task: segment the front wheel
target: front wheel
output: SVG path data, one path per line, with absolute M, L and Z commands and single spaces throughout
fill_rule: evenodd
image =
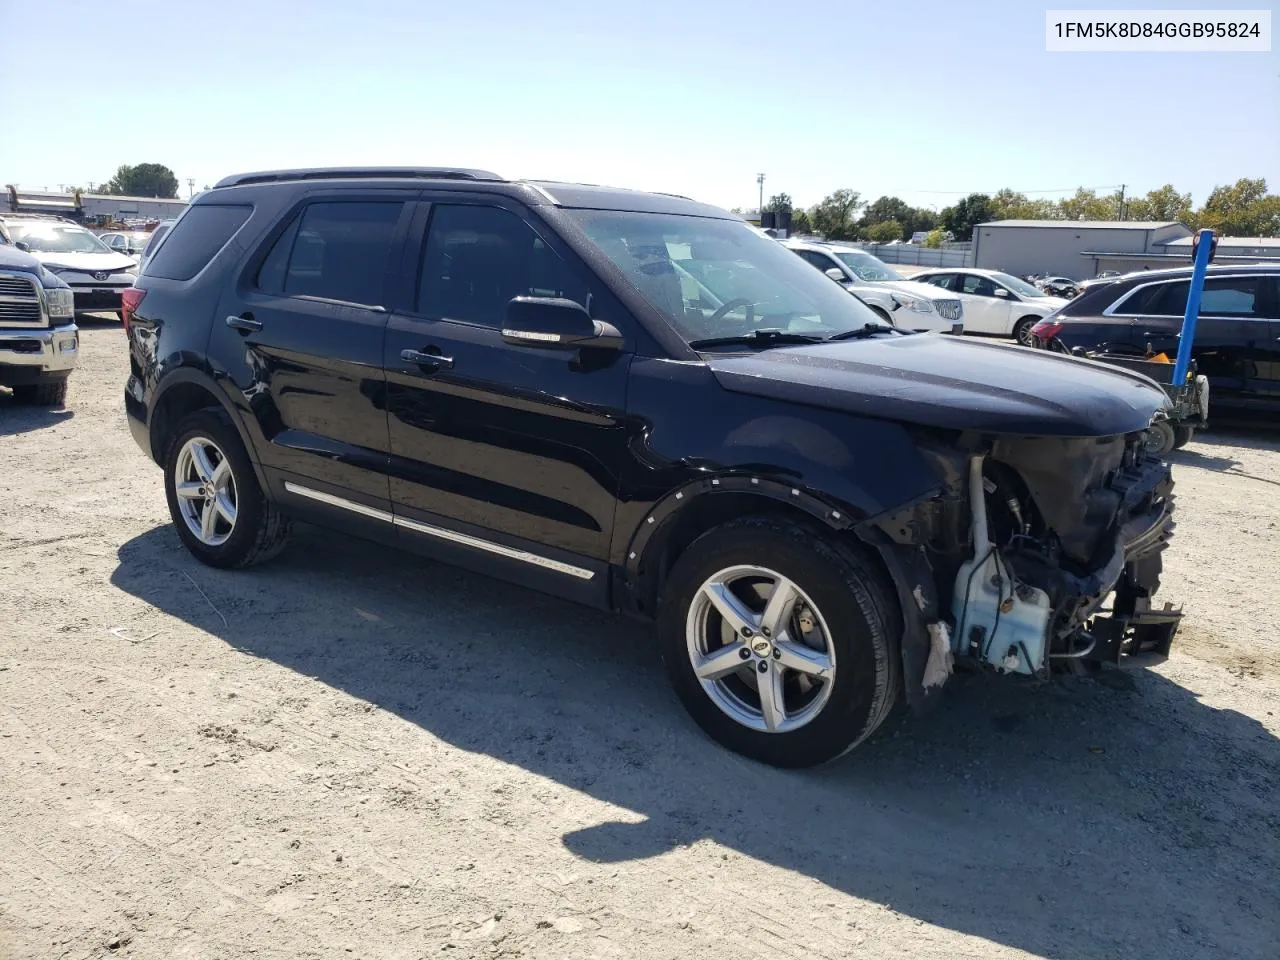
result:
M 1174 428 L 1174 436 L 1173 449 L 1181 449 L 1187 445 L 1195 435 L 1195 427 L 1188 425 L 1179 425 Z
M 1012 332 L 1013 339 L 1020 345 L 1029 347 L 1033 346 L 1032 328 L 1038 323 L 1041 318 L 1034 316 L 1021 318 L 1015 325 Z
M 660 639 L 669 676 L 683 704 L 703 730 L 722 745 L 754 759 L 780 767 L 805 767 L 835 759 L 857 745 L 881 724 L 894 704 L 899 684 L 898 654 L 893 639 L 896 616 L 880 574 L 869 562 L 799 525 L 767 517 L 750 517 L 716 528 L 696 540 L 679 558 L 664 589 L 659 616 Z
M 19 403 L 43 406 L 64 406 L 67 392 L 68 382 L 66 378 L 44 380 L 31 384 L 20 385 L 13 388 L 14 397 Z

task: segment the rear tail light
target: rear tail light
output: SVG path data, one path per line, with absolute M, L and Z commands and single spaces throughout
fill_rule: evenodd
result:
M 1061 321 L 1050 319 L 1046 319 L 1037 323 L 1031 330 L 1032 335 L 1042 342 L 1046 342 L 1055 338 L 1062 329 L 1064 325 Z
M 131 321 L 134 314 L 146 295 L 146 291 L 135 287 L 123 289 L 122 296 L 121 312 L 124 328 L 127 333 Z

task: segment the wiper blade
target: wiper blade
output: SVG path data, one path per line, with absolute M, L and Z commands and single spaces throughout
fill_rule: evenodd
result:
M 896 328 L 886 324 L 869 322 L 860 327 L 833 335 L 826 339 L 830 341 L 861 339 L 870 337 L 880 333 L 891 333 L 898 334 L 903 333 Z
M 689 346 L 696 350 L 713 347 L 742 345 L 763 348 L 782 345 L 811 344 L 823 342 L 825 338 L 813 335 L 791 333 L 773 329 L 758 329 L 749 334 L 695 340 L 690 342 Z

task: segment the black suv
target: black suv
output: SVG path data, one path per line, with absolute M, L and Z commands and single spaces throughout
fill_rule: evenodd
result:
M 1207 376 L 1215 409 L 1280 411 L 1280 264 L 1221 264 L 1208 267 L 1192 353 L 1198 373 Z M 1085 293 L 1033 328 L 1033 345 L 1061 352 L 1100 352 L 1141 355 L 1150 350 L 1176 356 L 1188 295 L 1191 267 L 1136 272 L 1088 288 Z
M 864 739 L 901 699 L 918 706 L 947 679 L 954 657 L 1046 679 L 1052 665 L 1143 659 L 1167 652 L 1178 614 L 1151 607 L 1173 519 L 1169 467 L 1144 453 L 1143 434 L 1167 400 L 1148 379 L 1051 354 L 893 329 L 807 264 L 733 215 L 680 197 L 548 182 L 510 182 L 479 170 L 419 168 L 279 171 L 230 177 L 194 200 L 124 298 L 132 372 L 125 391 L 128 422 L 140 446 L 161 467 L 176 532 L 199 560 L 219 567 L 244 567 L 279 552 L 295 517 L 409 548 L 576 601 L 655 620 L 672 681 L 696 721 L 728 747 L 779 766 L 830 760 Z

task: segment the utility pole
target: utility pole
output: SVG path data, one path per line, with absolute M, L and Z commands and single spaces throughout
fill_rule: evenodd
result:
M 1127 220 L 1125 206 L 1125 196 L 1126 184 L 1121 184 L 1119 191 L 1119 219 L 1122 221 Z
M 194 178 L 187 178 L 187 182 L 189 190 L 189 201 L 193 198 L 194 182 L 195 182 Z
M 763 172 L 757 174 L 757 181 L 759 188 L 759 198 L 758 215 L 762 218 L 763 212 L 763 186 L 765 179 L 765 175 Z

